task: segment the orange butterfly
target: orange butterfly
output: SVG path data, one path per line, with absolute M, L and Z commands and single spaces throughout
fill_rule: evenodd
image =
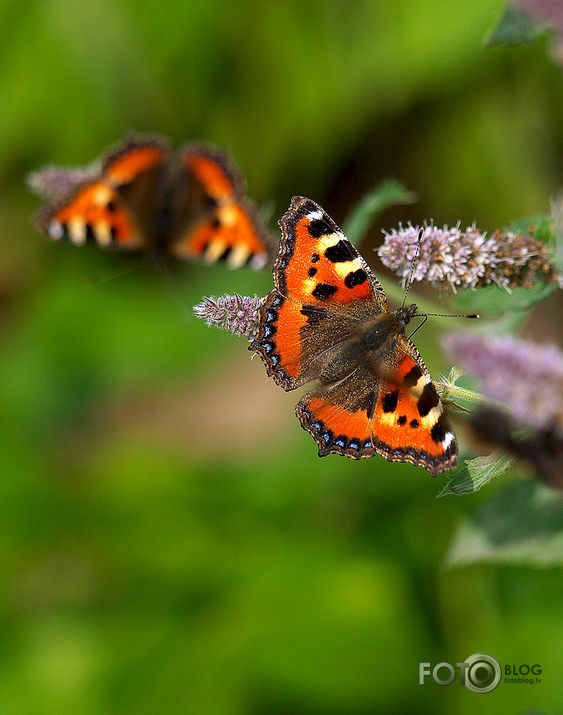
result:
M 187 145 L 180 150 L 178 157 L 172 157 L 168 144 L 162 140 L 135 138 L 124 143 L 105 157 L 98 168 L 79 170 L 43 169 L 30 176 L 30 184 L 37 192 L 51 194 L 51 202 L 42 208 L 37 219 L 37 227 L 55 240 L 66 238 L 76 245 L 82 245 L 90 239 L 102 248 L 114 248 L 130 251 L 142 251 L 153 248 L 181 259 L 201 259 L 210 264 L 223 259 L 232 269 L 247 265 L 253 268 L 262 268 L 273 254 L 275 241 L 261 221 L 253 205 L 245 196 L 245 180 L 221 150 L 199 145 Z
M 258 335 L 249 348 L 261 356 L 268 374 L 285 390 L 292 390 L 315 379 L 316 386 L 298 402 L 296 413 L 304 429 L 312 435 L 319 448 L 319 456 L 335 453 L 356 459 L 381 455 L 390 461 L 406 462 L 423 467 L 433 475 L 456 467 L 458 450 L 455 436 L 425 364 L 415 345 L 404 335 L 405 327 L 418 312 L 415 304 L 389 313 L 384 290 L 362 257 L 322 208 L 310 199 L 294 197 L 288 210 L 281 219 L 282 238 L 273 273 L 275 287 L 260 305 Z

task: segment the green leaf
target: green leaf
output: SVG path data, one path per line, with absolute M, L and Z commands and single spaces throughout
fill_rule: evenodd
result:
M 441 491 L 437 494 L 437 498 L 450 494 L 459 495 L 476 492 L 494 478 L 505 472 L 514 462 L 515 458 L 510 456 L 494 453 L 490 455 L 478 457 L 470 460 L 465 460 L 465 464 L 452 478 Z
M 524 10 L 514 7 L 514 3 L 509 3 L 506 7 L 498 23 L 492 30 L 486 38 L 485 43 L 487 47 L 498 46 L 514 46 L 520 44 L 528 44 L 550 29 L 550 24 L 539 20 Z
M 475 312 L 479 313 L 486 312 L 493 315 L 499 315 L 506 312 L 522 312 L 545 300 L 554 292 L 557 287 L 555 283 L 538 283 L 530 288 L 518 287 L 513 289 L 509 292 L 505 289 L 492 285 L 472 290 L 467 290 L 457 296 L 455 303 L 458 309 L 464 312 Z
M 343 224 L 343 231 L 355 246 L 359 243 L 370 226 L 383 211 L 392 205 L 414 203 L 417 198 L 415 193 L 408 191 L 403 184 L 396 180 L 390 179 L 375 187 L 364 195 L 362 199 L 352 208 Z
M 488 563 L 530 565 L 547 567 L 563 565 L 563 499 L 561 494 L 534 480 L 528 480 L 512 484 L 501 490 L 490 500 L 479 507 L 462 522 L 455 534 L 446 556 L 446 565 L 457 566 L 483 562 Z
M 551 213 L 552 221 L 551 227 L 553 234 L 553 241 L 554 245 L 553 254 L 553 261 L 559 273 L 563 273 L 563 199 L 560 197 L 552 201 Z
M 515 220 L 510 222 L 510 230 L 515 233 L 526 234 L 531 233 L 531 228 L 535 239 L 547 245 L 554 243 L 555 239 L 554 221 L 552 216 L 546 215 L 535 215 L 527 218 Z

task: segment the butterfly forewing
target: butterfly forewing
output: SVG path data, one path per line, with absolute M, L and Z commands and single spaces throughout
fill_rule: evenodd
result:
M 254 207 L 245 197 L 245 178 L 224 155 L 207 147 L 195 146 L 185 148 L 182 154 L 181 178 L 177 183 L 173 198 L 175 223 L 170 239 L 170 252 L 180 258 L 201 259 L 209 264 L 224 260 L 230 268 L 237 268 L 246 265 L 256 268 L 264 267 L 273 251 L 273 242 L 266 228 L 261 221 Z
M 38 218 L 38 227 L 55 239 L 66 238 L 76 245 L 82 245 L 92 239 L 102 248 L 118 248 L 124 250 L 142 250 L 154 243 L 154 216 L 159 209 L 158 189 L 161 184 L 168 153 L 165 145 L 156 141 L 146 140 L 129 142 L 110 154 L 103 162 L 97 176 L 72 186 L 67 195 L 42 210 Z

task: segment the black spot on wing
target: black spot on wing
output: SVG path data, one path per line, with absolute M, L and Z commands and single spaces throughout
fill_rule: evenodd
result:
M 208 210 L 212 210 L 216 208 L 218 205 L 218 201 L 213 197 L 209 195 L 206 195 L 204 199 L 205 208 Z
M 319 238 L 321 236 L 333 233 L 334 229 L 323 219 L 317 219 L 310 222 L 308 226 L 308 230 L 310 235 L 315 238 Z
M 392 390 L 394 391 L 387 392 L 382 399 L 382 407 L 384 412 L 387 413 L 394 412 L 397 406 L 399 394 L 399 390 Z
M 414 365 L 410 371 L 405 375 L 403 382 L 406 387 L 414 387 L 417 383 L 419 379 L 422 375 L 422 371 L 418 365 Z
M 317 272 L 317 268 L 313 267 L 310 267 L 308 271 L 308 275 L 309 277 L 313 277 L 315 276 Z
M 397 419 L 397 423 L 400 425 L 402 425 L 406 424 L 407 420 L 407 419 L 406 415 L 402 415 Z
M 323 283 L 319 283 L 312 292 L 312 295 L 319 300 L 327 300 L 333 296 L 337 291 L 337 287 L 330 284 Z
M 227 246 L 223 252 L 218 258 L 217 260 L 226 261 L 233 248 L 232 246 Z
M 320 259 L 320 257 L 318 253 L 313 253 L 311 258 L 311 262 L 314 263 L 318 262 Z
M 436 424 L 432 427 L 431 432 L 431 437 L 434 442 L 439 443 L 443 441 L 445 437 L 445 433 L 449 431 L 449 425 L 447 420 L 444 415 L 441 415 Z
M 362 409 L 366 409 L 367 418 L 370 419 L 372 418 L 375 410 L 376 402 L 377 401 L 375 392 L 373 390 L 368 393 L 362 405 Z
M 341 239 L 334 245 L 326 249 L 324 254 L 327 259 L 333 263 L 346 262 L 354 259 L 358 256 L 348 240 Z
M 308 324 L 316 323 L 323 319 L 327 316 L 327 312 L 325 308 L 320 307 L 307 304 L 304 304 L 301 309 L 300 312 L 307 318 Z
M 310 199 L 304 199 L 299 201 L 299 211 L 300 217 L 318 211 L 319 207 L 315 202 Z
M 348 273 L 344 281 L 345 285 L 350 289 L 365 282 L 367 280 L 367 276 L 366 272 L 362 269 L 358 269 L 358 270 Z
M 418 401 L 417 405 L 419 413 L 424 418 L 433 408 L 438 406 L 439 402 L 439 397 L 433 383 L 427 383 L 424 388 L 422 393 Z
M 419 427 L 419 421 L 415 419 L 413 419 L 409 424 L 410 427 L 415 429 Z

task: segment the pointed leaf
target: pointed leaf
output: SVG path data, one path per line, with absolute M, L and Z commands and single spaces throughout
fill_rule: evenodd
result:
M 469 460 L 465 460 L 465 464 L 452 478 L 437 495 L 437 499 L 449 494 L 459 495 L 476 492 L 494 478 L 505 472 L 516 461 L 513 457 L 496 453 L 490 455 L 479 457 Z
M 416 195 L 408 190 L 399 181 L 390 179 L 384 182 L 366 193 L 362 199 L 352 208 L 343 224 L 343 231 L 355 246 L 359 243 L 370 226 L 385 209 L 392 205 L 412 203 L 416 201 Z
M 446 565 L 457 566 L 482 562 L 489 563 L 531 565 L 545 567 L 563 565 L 563 499 L 561 494 L 534 480 L 528 480 L 511 484 L 499 492 L 490 500 L 476 509 L 458 528 L 446 556 Z

